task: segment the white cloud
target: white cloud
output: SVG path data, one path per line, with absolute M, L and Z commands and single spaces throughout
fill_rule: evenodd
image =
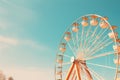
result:
M 7 49 L 12 47 L 13 46 L 19 45 L 17 44 L 19 43 L 17 39 L 12 38 L 4 36 L 1 36 L 0 34 L 0 51 L 2 51 L 7 50 Z
M 34 68 L 36 67 L 32 68 L 29 68 L 25 67 L 27 68 L 23 67 L 25 68 L 15 67 L 13 67 L 9 68 L 11 67 L 7 68 L 9 67 L 4 68 L 6 67 L 2 68 L 2 70 L 6 76 L 7 77 L 11 76 L 15 79 L 13 80 L 54 80 L 54 72 L 53 74 L 54 70 L 55 69 L 45 68 Z
M 0 43 L 3 43 L 13 45 L 17 45 L 18 43 L 18 41 L 16 39 L 3 36 L 0 36 Z
M 17 49 L 17 47 L 21 46 L 25 47 L 24 46 L 29 49 L 29 48 L 35 50 L 37 49 L 38 50 L 42 52 L 43 51 L 53 51 L 50 49 L 51 48 L 46 45 L 38 43 L 35 41 L 27 39 L 21 40 L 23 39 L 13 38 L 0 35 L 0 49 L 3 51 L 9 49 L 10 48 L 11 50 L 13 46 L 14 49 L 14 45 Z
M 4 4 L 4 6 L 0 6 L 0 16 L 1 14 L 0 19 L 0 29 L 7 29 L 8 27 L 12 27 L 17 28 L 15 27 L 20 28 L 25 24 L 27 23 L 34 22 L 37 18 L 37 13 L 33 10 L 29 8 L 22 6 L 24 5 L 20 6 L 22 5 L 17 5 L 15 2 L 7 0 L 4 0 L 0 1 L 0 2 Z M 10 28 L 12 29 L 14 28 Z
M 49 47 L 45 45 L 37 43 L 37 42 L 30 40 L 24 40 L 20 41 L 21 43 L 21 45 L 25 45 L 30 46 L 33 48 L 39 49 L 42 50 L 49 50 Z

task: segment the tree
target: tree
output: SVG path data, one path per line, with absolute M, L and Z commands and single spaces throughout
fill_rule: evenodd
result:
M 15 80 L 11 77 L 9 77 L 8 80 Z
M 0 80 L 6 80 L 5 76 L 1 70 L 0 73 Z

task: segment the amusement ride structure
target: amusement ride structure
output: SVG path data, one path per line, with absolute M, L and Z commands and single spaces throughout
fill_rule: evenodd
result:
M 74 21 L 66 30 L 63 35 L 58 48 L 56 57 L 55 72 L 55 80 L 120 80 L 120 39 L 118 38 L 118 34 L 116 31 L 117 26 L 111 26 L 109 22 L 107 17 L 103 17 L 99 15 L 93 14 L 89 14 L 84 16 L 83 16 Z

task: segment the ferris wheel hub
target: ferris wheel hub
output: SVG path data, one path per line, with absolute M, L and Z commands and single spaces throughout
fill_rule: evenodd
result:
M 72 58 L 71 56 L 71 63 L 77 62 L 82 64 L 86 63 L 86 60 L 75 59 L 74 55 Z
M 82 52 L 78 52 L 77 54 L 77 58 L 76 59 L 81 61 L 86 60 L 84 58 L 85 54 Z
M 74 56 L 72 57 L 71 58 L 71 59 L 72 64 L 75 60 Z

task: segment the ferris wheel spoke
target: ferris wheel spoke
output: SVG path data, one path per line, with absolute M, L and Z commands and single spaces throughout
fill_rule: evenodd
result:
M 90 47 L 88 48 L 92 48 L 95 44 L 98 45 L 102 43 L 103 41 L 104 43 L 104 39 L 105 41 L 108 35 L 107 35 L 105 36 L 99 41 L 98 42 L 98 38 L 95 40 L 94 41 Z
M 88 36 L 91 31 L 91 27 L 93 26 L 89 26 L 89 29 L 87 30 L 86 37 L 88 37 Z
M 102 33 L 102 28 L 99 33 L 96 35 L 93 33 L 95 36 L 90 35 L 92 36 L 91 37 L 88 41 L 86 48 L 89 48 L 90 42 L 93 42 L 91 45 L 92 46 L 94 42 L 95 42 L 96 42 L 98 38 L 97 38 L 99 34 L 100 36 L 101 31 Z M 95 32 L 96 32 L 96 31 L 95 30 Z M 94 39 L 94 37 L 95 37 L 95 38 Z
M 72 40 L 75 47 L 75 40 L 74 39 L 72 30 L 70 30 L 72 38 Z
M 80 65 L 82 66 L 84 74 L 87 74 L 85 76 L 89 79 L 87 80 L 92 80 L 92 77 L 87 66 L 85 65 L 87 64 L 84 64 Z
M 76 43 L 77 47 L 78 49 L 79 47 L 79 36 L 78 38 L 79 34 L 77 31 L 76 36 L 76 41 L 77 45 Z
M 107 30 L 109 30 L 107 27 L 104 31 L 102 28 L 103 32 L 101 30 L 101 33 L 99 35 L 100 38 Z
M 91 69 L 89 67 L 89 70 L 97 80 L 104 80 L 104 78 L 103 78 L 97 73 Z
M 95 34 L 99 26 L 99 24 L 98 24 L 91 36 L 91 39 L 94 35 L 95 37 Z
M 100 33 L 98 33 L 98 35 L 97 34 L 95 38 L 93 38 L 94 41 L 93 41 L 93 43 L 90 45 L 90 47 L 87 48 L 90 49 L 91 47 L 96 44 L 96 42 L 98 41 L 98 39 L 100 39 L 103 34 L 105 33 L 108 29 L 106 29 L 102 32 L 102 30 L 100 31 Z M 89 52 L 88 50 L 87 52 Z M 100 36 L 98 37 L 98 36 Z M 107 36 L 107 35 L 106 35 Z
M 107 43 L 101 44 L 93 50 L 91 51 L 90 52 L 87 56 L 90 56 L 103 49 L 107 46 L 113 43 L 113 41 L 110 42 L 106 44 Z
M 71 58 L 71 56 L 64 54 L 63 56 L 70 58 Z
M 64 54 L 59 54 L 68 58 L 71 58 L 71 56 Z
M 89 37 L 88 37 L 86 41 L 85 50 L 84 49 L 85 53 L 88 53 L 90 51 L 88 47 L 89 46 L 88 42 L 89 43 L 93 42 L 90 40 L 91 36 Z
M 71 62 L 64 62 L 63 61 L 62 66 L 65 66 L 71 64 Z
M 98 46 L 104 42 L 105 39 L 106 41 L 107 36 L 105 36 L 102 40 L 98 41 L 97 38 L 91 45 L 88 49 L 95 48 L 92 46 L 97 45 L 94 47 Z M 90 52 L 90 51 L 89 50 L 89 52 Z
M 76 44 L 75 39 L 73 35 L 73 31 L 70 29 L 72 42 L 74 46 L 73 47 L 76 52 L 75 47 L 76 49 Z
M 103 41 L 96 43 L 96 46 L 95 44 L 92 48 L 88 48 L 90 49 L 89 52 L 90 53 L 101 47 L 103 47 L 105 45 L 109 44 L 109 40 L 111 39 L 106 39 L 106 40 L 102 42 Z M 113 41 L 112 40 L 112 42 L 113 42 Z
M 86 63 L 94 66 L 103 67 L 104 68 L 116 70 L 116 68 L 109 66 L 101 65 L 99 64 L 89 63 L 88 62 Z
M 102 53 L 96 56 L 92 56 L 85 59 L 85 60 L 89 60 L 98 58 L 108 56 L 112 54 L 114 54 L 114 52 L 112 51 L 110 52 Z
M 98 24 L 94 31 L 90 37 L 90 39 L 89 37 L 86 41 L 86 45 L 85 45 L 87 49 L 87 45 L 88 46 L 90 40 L 93 38 L 96 32 L 99 25 Z
M 104 80 L 104 78 L 98 74 L 98 73 L 93 70 L 94 69 L 89 68 L 90 72 L 91 71 L 98 76 L 100 80 Z
M 71 29 L 72 36 L 74 43 L 75 47 L 76 46 L 79 40 L 78 41 L 79 37 L 79 33 L 77 32 L 73 32 Z
M 82 41 L 83 39 L 82 38 L 84 34 L 84 27 L 82 27 L 82 32 L 80 40 L 81 38 L 80 42 L 80 46 L 79 49 L 82 49 L 82 44 L 83 46 Z
M 87 40 L 87 36 L 88 38 L 90 31 L 91 33 L 91 27 L 93 26 L 89 26 L 89 28 L 86 33 L 83 37 L 85 38 L 83 44 L 83 49 L 85 49 L 86 42 Z
M 94 72 L 93 74 L 93 70 L 92 72 L 90 68 L 89 69 L 84 65 L 81 66 L 90 72 L 90 74 L 95 75 L 93 76 L 97 78 L 95 79 L 101 80 L 98 74 L 97 76 Z M 84 73 L 85 73 L 85 72 L 84 71 Z
M 99 38 L 108 30 L 110 29 L 107 28 L 102 32 L 103 29 L 102 29 L 100 34 L 96 36 L 99 36 Z M 96 38 L 97 40 L 97 37 Z
M 69 42 L 67 42 L 68 45 L 74 56 L 76 57 L 76 53 L 75 52 L 71 46 Z

